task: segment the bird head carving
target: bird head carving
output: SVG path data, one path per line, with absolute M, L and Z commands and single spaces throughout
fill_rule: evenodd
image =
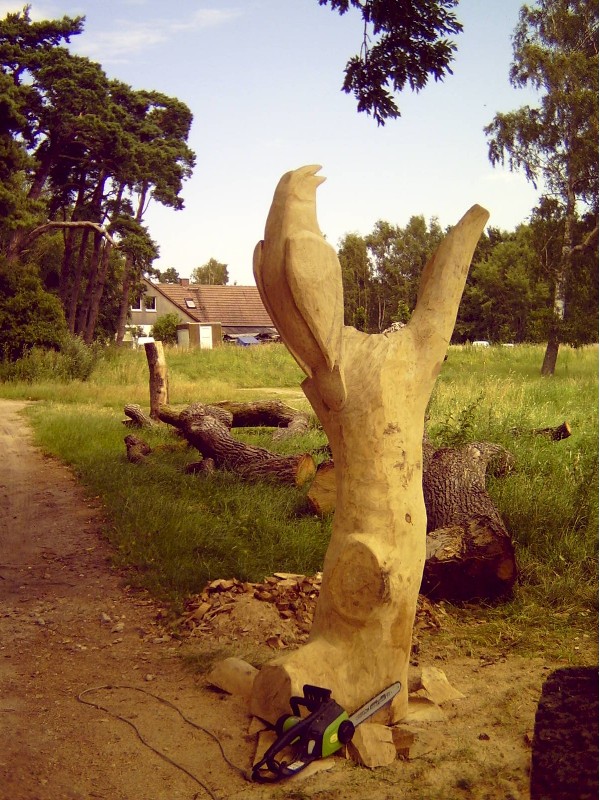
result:
M 280 180 L 275 190 L 273 201 L 267 220 L 265 230 L 265 240 L 269 239 L 270 234 L 274 233 L 274 225 L 279 226 L 283 221 L 294 230 L 309 230 L 320 235 L 316 212 L 316 190 L 327 178 L 317 174 L 321 167 L 320 165 L 308 165 L 284 174 Z

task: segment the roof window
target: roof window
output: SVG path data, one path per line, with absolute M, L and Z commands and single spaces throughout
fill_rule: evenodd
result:
M 185 303 L 187 308 L 193 309 L 196 308 L 196 304 L 194 300 L 190 298 L 185 298 Z

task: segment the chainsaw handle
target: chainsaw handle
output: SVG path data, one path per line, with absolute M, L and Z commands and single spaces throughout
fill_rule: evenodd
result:
M 279 781 L 283 776 L 281 773 L 281 763 L 274 757 L 301 736 L 303 731 L 309 727 L 312 715 L 301 720 L 287 731 L 280 735 L 274 743 L 268 748 L 263 757 L 258 763 L 253 766 L 252 773 L 252 779 L 258 782 L 269 783 Z M 273 773 L 273 776 L 267 775 L 267 771 Z M 267 770 L 263 769 L 266 765 Z

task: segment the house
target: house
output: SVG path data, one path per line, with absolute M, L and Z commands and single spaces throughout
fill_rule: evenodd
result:
M 253 336 L 262 340 L 277 338 L 277 332 L 270 317 L 263 304 L 256 286 L 231 286 L 190 284 L 189 279 L 180 279 L 179 284 L 155 283 L 144 279 L 145 292 L 130 310 L 130 325 L 141 327 L 146 335 L 150 333 L 153 325 L 158 317 L 170 313 L 177 314 L 181 322 L 178 328 L 178 342 L 184 346 L 210 347 L 224 341 L 235 341 L 241 336 Z

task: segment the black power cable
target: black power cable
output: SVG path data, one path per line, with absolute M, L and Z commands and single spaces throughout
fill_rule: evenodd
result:
M 134 731 L 140 741 L 162 759 L 191 778 L 197 784 L 210 796 L 211 800 L 220 800 L 209 787 L 186 768 L 179 764 L 156 748 L 145 739 L 136 725 L 130 720 L 100 704 L 84 698 L 87 694 L 98 691 L 119 689 L 135 691 L 148 695 L 173 710 L 189 725 L 212 738 L 218 745 L 224 760 L 230 767 L 241 775 L 244 779 L 248 780 L 246 773 L 229 759 L 224 751 L 222 744 L 215 734 L 186 717 L 180 709 L 169 701 L 143 688 L 130 685 L 116 684 L 108 684 L 89 688 L 77 695 L 77 700 L 81 703 L 103 711 L 115 718 L 129 725 Z M 194 797 L 198 797 L 198 792 Z

